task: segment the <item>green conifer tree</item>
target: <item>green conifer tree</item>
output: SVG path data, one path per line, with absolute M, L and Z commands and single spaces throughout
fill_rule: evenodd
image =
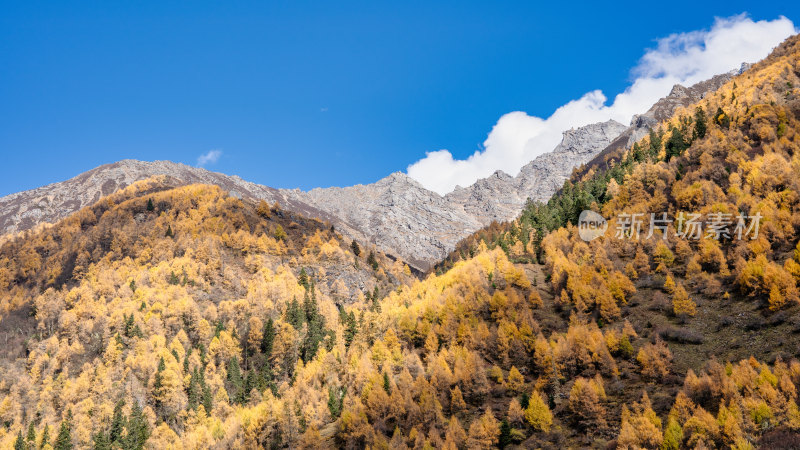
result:
M 109 432 L 109 438 L 110 442 L 115 443 L 121 442 L 126 421 L 126 419 L 122 411 L 125 401 L 122 399 L 116 402 L 113 413 L 111 426 Z
M 54 450 L 71 450 L 73 446 L 71 435 L 71 426 L 72 414 L 69 410 L 67 416 L 64 420 L 62 420 L 56 440 L 53 446 Z
M 695 112 L 695 126 L 693 135 L 695 139 L 700 139 L 704 138 L 707 130 L 707 120 L 705 112 L 702 107 L 698 106 Z
M 273 319 L 269 318 L 263 328 L 262 333 L 262 339 L 260 347 L 262 354 L 264 354 L 268 361 L 273 349 L 275 334 L 275 329 Z
M 387 394 L 391 395 L 391 385 L 390 380 L 388 374 L 384 370 L 383 375 L 383 387 Z
M 39 449 L 41 449 L 49 445 L 50 445 L 50 438 L 49 425 L 47 424 L 46 423 L 40 440 Z
M 99 430 L 98 432 L 94 434 L 93 439 L 93 446 L 94 450 L 112 450 L 112 445 L 108 435 L 103 430 Z
M 137 450 L 143 449 L 146 442 L 150 435 L 149 425 L 145 416 L 138 402 L 134 402 L 129 418 L 128 417 L 127 432 L 122 447 L 126 449 Z
M 241 369 L 238 360 L 234 357 L 229 360 L 227 377 L 228 381 L 228 392 L 231 403 L 240 404 L 244 404 L 244 380 L 242 376 Z
M 371 251 L 368 256 L 367 261 L 367 262 L 373 269 L 373 270 L 377 271 L 379 267 L 379 265 L 375 255 L 373 251 Z
M 160 357 L 156 372 L 154 378 L 152 393 L 154 400 L 155 408 L 160 409 L 162 405 L 162 399 L 164 394 L 163 377 L 163 372 L 166 367 L 165 362 L 163 357 Z
M 26 443 L 27 441 L 29 447 L 33 448 L 36 440 L 36 433 L 34 423 L 35 422 L 31 421 L 28 428 L 26 438 Z
M 18 433 L 16 440 L 14 442 L 14 450 L 26 450 L 26 444 L 23 435 L 22 431 L 21 429 Z

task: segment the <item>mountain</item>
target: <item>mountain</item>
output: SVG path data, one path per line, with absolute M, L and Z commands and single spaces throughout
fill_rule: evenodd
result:
M 327 223 L 258 199 L 234 180 L 228 188 L 201 182 L 176 186 L 177 177 L 160 175 L 131 183 L 47 227 L 5 238 L 0 250 L 0 448 L 392 448 L 488 449 L 493 448 L 799 448 L 800 319 L 800 36 L 792 36 L 765 59 L 692 104 L 681 106 L 605 165 L 577 172 L 546 202 L 529 202 L 516 220 L 482 228 L 450 265 L 418 279 L 402 261 L 353 243 Z M 365 204 L 391 209 L 399 198 L 414 202 L 418 184 L 395 174 L 379 186 L 354 186 L 337 197 L 362 197 Z M 608 230 L 588 236 L 576 224 L 585 209 L 608 219 Z M 670 219 L 635 233 L 627 219 L 652 212 Z M 327 191 L 299 194 L 325 203 Z M 698 217 L 703 225 L 697 237 L 690 226 Z M 354 206 L 346 205 L 336 214 L 345 217 Z M 185 176 L 213 176 L 191 169 Z
M 196 183 L 215 184 L 237 196 L 276 202 L 284 208 L 307 216 L 329 221 L 348 235 L 364 243 L 372 243 L 382 250 L 402 258 L 417 268 L 424 270 L 448 253 L 460 239 L 495 220 L 508 220 L 518 213 L 524 205 L 528 192 L 541 196 L 549 195 L 569 174 L 571 167 L 597 151 L 613 138 L 612 134 L 625 127 L 615 123 L 608 122 L 566 132 L 563 142 L 550 154 L 546 154 L 527 166 L 513 182 L 495 183 L 491 178 L 480 180 L 466 189 L 462 188 L 444 197 L 426 189 L 405 174 L 395 173 L 372 184 L 341 188 L 335 187 L 308 191 L 277 189 L 244 181 L 240 177 L 226 175 L 167 161 L 148 162 L 127 160 L 98 167 L 69 180 L 0 198 L 0 228 L 7 233 L 30 229 L 41 223 L 53 223 L 115 191 L 143 179 L 158 175 L 169 176 L 175 186 Z
M 625 126 L 612 120 L 602 123 L 592 124 L 564 132 L 562 140 L 552 152 L 542 154 L 524 166 L 516 177 L 512 177 L 500 171 L 465 188 L 458 187 L 444 197 L 455 205 L 462 205 L 465 211 L 477 218 L 484 226 L 494 221 L 508 221 L 516 217 L 529 199 L 541 201 L 550 197 L 570 176 L 573 169 L 587 162 L 606 147 L 619 135 L 626 130 Z
M 168 161 L 147 162 L 134 160 L 123 160 L 118 162 L 97 167 L 63 182 L 55 183 L 31 190 L 13 194 L 0 198 L 0 230 L 6 233 L 11 233 L 30 229 L 41 223 L 54 223 L 82 208 L 93 204 L 103 197 L 131 185 L 135 182 L 159 175 L 167 176 L 174 185 L 200 183 L 217 185 L 235 195 L 281 202 L 285 208 L 308 216 L 329 219 L 324 212 L 298 201 L 284 196 L 276 189 L 248 182 L 236 176 L 230 176 L 206 170 Z
M 385 251 L 399 256 L 414 266 L 427 269 L 432 261 L 442 257 L 455 242 L 484 224 L 446 199 L 427 189 L 406 175 L 398 172 L 369 185 L 357 185 L 353 187 L 316 189 L 306 192 L 298 191 L 281 191 L 288 197 L 304 201 L 334 217 L 336 225 L 356 235 L 361 235 Z
M 592 166 L 647 133 L 652 125 L 670 116 L 675 109 L 697 100 L 733 76 L 734 71 L 687 88 L 675 86 L 669 96 L 660 100 L 644 114 L 635 117 L 628 128 L 614 121 L 592 124 L 564 132 L 561 143 L 552 151 L 541 155 L 523 167 L 515 177 L 498 172 L 467 187 L 459 187 L 443 197 L 425 188 L 402 173 L 396 173 L 371 184 L 340 188 L 320 188 L 309 191 L 277 189 L 245 181 L 239 178 L 167 161 L 148 162 L 127 160 L 101 166 L 68 180 L 0 198 L 0 232 L 11 233 L 30 229 L 42 223 L 53 223 L 115 191 L 155 175 L 165 175 L 171 178 L 175 186 L 196 183 L 216 184 L 234 195 L 278 203 L 284 208 L 306 216 L 328 221 L 351 238 L 367 243 L 404 260 L 417 269 L 425 271 L 455 248 L 460 240 L 495 221 L 502 222 L 514 219 L 522 210 L 528 198 L 538 201 L 546 200 L 563 185 L 574 169 L 582 165 Z
M 320 188 L 305 192 L 298 189 L 276 189 L 245 181 L 239 178 L 167 161 L 149 162 L 126 160 L 98 167 L 68 180 L 0 198 L 0 229 L 8 233 L 30 229 L 41 223 L 53 223 L 115 191 L 143 179 L 158 175 L 168 176 L 176 186 L 195 183 L 215 184 L 235 195 L 278 203 L 284 208 L 307 216 L 329 221 L 346 234 L 364 243 L 370 243 L 407 261 L 415 267 L 424 270 L 448 253 L 460 239 L 495 220 L 507 220 L 519 213 L 527 198 L 523 189 L 540 196 L 549 195 L 569 174 L 571 167 L 608 143 L 621 125 L 609 122 L 566 132 L 564 140 L 551 156 L 543 155 L 538 163 L 523 170 L 516 181 L 506 185 L 494 183 L 491 179 L 480 180 L 468 189 L 460 189 L 445 197 L 428 190 L 403 173 L 395 173 L 372 184 L 347 187 Z M 540 175 L 542 183 L 533 183 Z

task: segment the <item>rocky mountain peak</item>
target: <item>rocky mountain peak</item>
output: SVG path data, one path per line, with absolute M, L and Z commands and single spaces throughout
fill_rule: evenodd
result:
M 69 180 L 0 198 L 0 231 L 7 233 L 29 229 L 40 223 L 57 221 L 113 192 L 139 180 L 158 175 L 166 175 L 177 184 L 203 183 L 218 185 L 236 197 L 277 202 L 284 208 L 303 215 L 329 221 L 340 231 L 366 245 L 372 244 L 382 251 L 401 257 L 415 267 L 425 270 L 452 250 L 458 241 L 491 222 L 515 219 L 528 199 L 545 201 L 562 186 L 574 168 L 591 161 L 611 149 L 629 145 L 657 123 L 672 114 L 678 106 L 688 104 L 731 78 L 732 74 L 724 74 L 688 88 L 676 84 L 670 95 L 660 100 L 645 113 L 634 117 L 629 128 L 613 120 L 588 125 L 565 131 L 561 141 L 552 151 L 540 155 L 525 165 L 515 177 L 499 170 L 467 187 L 459 187 L 445 196 L 432 192 L 403 172 L 395 172 L 373 184 L 313 189 L 307 192 L 299 189 L 277 189 L 249 182 L 235 175 L 230 176 L 169 161 L 146 162 L 128 159 L 94 168 Z

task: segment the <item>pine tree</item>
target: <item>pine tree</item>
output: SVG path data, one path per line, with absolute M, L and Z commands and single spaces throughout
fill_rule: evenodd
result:
M 388 374 L 384 371 L 383 374 L 383 387 L 387 394 L 391 395 L 391 390 L 392 392 L 390 381 Z
M 45 423 L 45 427 L 42 433 L 41 439 L 40 440 L 39 449 L 41 449 L 49 445 L 50 445 L 50 438 L 49 425 Z
M 61 422 L 60 428 L 53 447 L 56 450 L 71 450 L 73 447 L 71 435 L 71 422 L 72 416 L 71 411 L 69 411 L 66 418 Z
M 316 298 L 315 290 L 312 284 L 309 290 L 306 291 L 303 308 L 308 326 L 306 335 L 301 346 L 302 358 L 304 362 L 307 362 L 315 356 L 318 350 L 320 342 L 324 339 L 326 333 L 325 328 L 325 318 L 320 314 Z
M 331 417 L 335 419 L 338 418 L 342 411 L 342 407 L 345 393 L 344 388 L 336 389 L 331 386 L 329 389 L 329 393 L 328 406 Z
M 34 423 L 35 422 L 31 421 L 28 428 L 26 438 L 29 447 L 33 448 L 36 440 L 36 433 Z
M 522 393 L 521 397 L 520 398 L 520 405 L 523 410 L 527 409 L 529 405 L 530 399 L 530 395 L 526 393 Z
M 155 406 L 158 410 L 161 407 L 164 394 L 163 377 L 163 372 L 166 368 L 165 362 L 163 357 L 160 357 L 156 372 L 154 376 L 152 394 L 155 402 Z
M 245 404 L 250 401 L 250 392 L 255 388 L 256 384 L 256 378 L 255 371 L 251 370 L 245 371 L 242 393 L 242 403 Z
M 373 291 L 371 296 L 372 302 L 372 310 L 377 312 L 380 313 L 381 311 L 379 299 L 379 289 L 377 284 L 376 284 Z
M 171 225 L 168 225 L 168 228 L 165 234 L 165 237 L 169 237 L 172 238 L 174 237 L 174 233 L 171 227 Z
M 145 416 L 138 402 L 134 402 L 128 421 L 127 428 L 127 433 L 122 446 L 126 449 L 139 450 L 143 449 L 146 442 L 150 435 L 149 425 Z
M 185 374 L 189 372 L 189 356 L 190 358 L 192 352 L 192 348 L 191 347 L 186 350 L 182 366 L 182 372 Z
M 309 278 L 305 269 L 306 268 L 301 268 L 301 270 L 298 277 L 298 284 L 306 288 L 307 290 L 309 287 Z
M 356 257 L 360 256 L 361 252 L 361 250 L 359 245 L 354 239 L 351 243 L 351 249 L 353 253 Z
M 210 414 L 212 410 L 213 404 L 213 399 L 212 395 L 211 390 L 206 384 L 204 378 L 203 372 L 200 370 L 200 381 L 202 392 L 202 403 L 206 413 Z
M 190 378 L 189 386 L 187 390 L 187 409 L 191 410 L 195 410 L 199 404 L 201 395 L 201 388 L 198 381 L 199 376 L 197 367 L 195 367 L 193 372 Z
M 688 143 L 685 141 L 683 131 L 678 127 L 673 128 L 669 138 L 665 144 L 666 154 L 666 161 L 669 161 L 672 157 L 679 156 L 683 153 L 684 150 L 688 147 Z
M 228 371 L 227 375 L 229 388 L 228 389 L 229 396 L 231 403 L 242 404 L 244 403 L 244 381 L 238 359 L 234 358 L 230 358 L 228 365 Z
M 154 211 L 154 206 L 152 198 L 149 198 L 147 204 L 147 211 L 151 212 Z
M 344 334 L 345 344 L 348 349 L 355 337 L 357 330 L 357 325 L 354 313 L 351 311 L 347 316 L 346 323 L 346 327 L 344 331 Z
M 129 316 L 123 314 L 124 321 L 123 328 L 123 335 L 126 337 L 131 337 L 133 329 L 134 323 L 133 313 Z
M 301 310 L 301 309 L 296 297 L 288 304 L 285 315 L 285 320 L 295 328 L 299 330 L 302 326 L 304 322 L 304 318 L 305 314 Z
M 112 450 L 111 441 L 108 436 L 103 430 L 99 430 L 93 437 L 94 450 Z
M 14 443 L 14 450 L 26 450 L 26 446 L 23 435 L 22 430 L 20 430 L 16 439 Z
M 649 155 L 650 159 L 655 160 L 658 156 L 662 143 L 662 133 L 659 133 L 652 129 L 649 134 Z M 616 181 L 620 182 L 623 180 L 618 180 Z
M 695 113 L 695 118 L 694 139 L 700 139 L 704 138 L 706 133 L 707 127 L 707 122 L 706 115 L 704 110 L 701 106 L 697 106 Z
M 501 449 L 512 443 L 512 439 L 511 432 L 512 431 L 510 423 L 507 419 L 503 419 L 500 426 L 500 433 L 498 445 Z
M 111 426 L 109 432 L 109 438 L 110 442 L 117 443 L 121 442 L 122 437 L 126 419 L 121 409 L 124 407 L 125 402 L 121 398 L 115 405 L 112 420 Z
M 304 360 L 306 361 L 310 360 L 316 356 L 320 345 L 327 333 L 325 327 L 325 318 L 321 314 L 317 313 L 314 318 L 309 324 L 308 332 L 306 338 L 306 344 L 304 347 Z
M 379 265 L 375 255 L 373 251 L 370 251 L 369 256 L 368 254 L 367 262 L 373 269 L 373 270 L 377 271 L 379 267 Z
M 273 319 L 270 317 L 264 326 L 262 334 L 262 339 L 260 349 L 267 359 L 271 356 L 274 343 L 275 333 L 275 329 Z

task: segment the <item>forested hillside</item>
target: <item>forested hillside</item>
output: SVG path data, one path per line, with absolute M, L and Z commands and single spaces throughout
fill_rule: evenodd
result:
M 580 172 L 547 204 L 530 204 L 516 222 L 495 225 L 471 237 L 432 274 L 417 280 L 405 264 L 342 237 L 329 225 L 283 211 L 279 205 L 245 202 L 209 185 L 170 186 L 166 179 L 149 179 L 111 195 L 55 225 L 9 239 L 0 246 L 0 445 L 4 448 L 470 448 L 768 448 L 800 446 L 800 362 L 796 361 L 800 332 L 800 244 L 800 39 L 794 36 L 767 58 L 693 106 L 681 110 L 605 168 Z M 583 209 L 592 209 L 610 220 L 607 234 L 586 243 L 574 225 Z M 691 214 L 731 219 L 729 234 L 687 233 Z M 647 219 L 639 237 L 623 225 L 637 212 Z M 649 213 L 674 219 L 648 237 Z M 747 224 L 738 236 L 734 227 L 740 214 Z M 748 226 L 759 216 L 759 231 Z
M 330 226 L 285 212 L 277 205 L 243 203 L 213 186 L 200 185 L 172 188 L 163 177 L 134 184 L 52 227 L 22 235 L 5 243 L 0 250 L 0 286 L 3 297 L 0 330 L 4 345 L 0 353 L 0 416 L 3 447 L 11 445 L 19 431 L 39 445 L 43 439 L 56 447 L 71 440 L 79 448 L 93 443 L 138 449 L 143 443 L 160 448 L 180 435 L 190 449 L 216 444 L 234 447 L 246 440 L 240 427 L 248 414 L 285 405 L 271 402 L 292 384 L 301 368 L 337 348 L 348 348 L 362 310 L 368 311 L 376 300 L 413 279 L 408 267 L 341 237 Z M 296 404 L 308 409 L 308 421 L 318 425 L 326 421 L 328 393 L 326 389 Z M 269 434 L 269 442 L 293 442 L 288 428 L 283 436 Z
M 798 282 L 800 278 L 800 180 L 800 40 L 796 35 L 775 50 L 773 54 L 695 105 L 681 110 L 635 145 L 615 155 L 606 168 L 580 169 L 548 203 L 530 203 L 517 221 L 491 226 L 459 244 L 459 248 L 437 267 L 440 272 L 479 252 L 480 245 L 502 249 L 512 261 L 541 263 L 550 289 L 563 313 L 606 325 L 626 320 L 674 360 L 661 372 L 665 377 L 649 391 L 651 399 L 677 388 L 673 374 L 686 375 L 685 383 L 670 412 L 662 406 L 657 419 L 665 440 L 671 427 L 681 445 L 717 447 L 757 443 L 760 435 L 772 436 L 797 427 L 793 369 L 798 351 Z M 582 210 L 594 210 L 610 221 L 605 236 L 587 243 L 581 239 L 575 225 Z M 740 381 L 735 368 L 767 375 L 764 365 L 751 357 L 776 363 L 769 383 Z M 666 230 L 657 230 L 647 239 L 651 213 L 671 219 Z M 631 236 L 631 215 L 641 213 L 642 229 L 638 239 Z M 644 437 L 622 433 L 619 444 L 644 445 Z M 695 213 L 705 226 L 689 233 L 689 220 Z M 782 398 L 761 391 L 775 388 L 784 393 Z M 783 371 L 793 383 L 779 382 Z M 758 230 L 750 227 L 758 216 Z M 641 370 L 645 363 L 637 356 Z

